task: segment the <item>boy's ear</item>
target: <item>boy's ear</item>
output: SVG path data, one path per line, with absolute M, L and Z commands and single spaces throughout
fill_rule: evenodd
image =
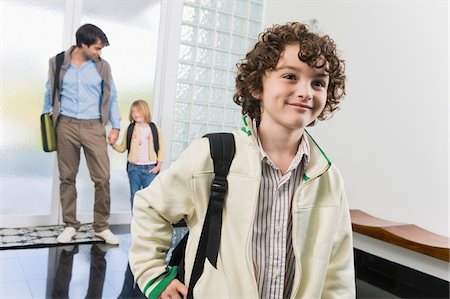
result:
M 251 90 L 250 92 L 253 98 L 258 99 L 256 100 L 261 100 L 262 98 L 262 92 L 258 90 Z

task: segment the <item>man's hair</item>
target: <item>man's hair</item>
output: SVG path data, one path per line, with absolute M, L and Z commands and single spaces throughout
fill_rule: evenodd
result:
M 333 40 L 327 35 L 322 36 L 316 33 L 311 32 L 306 25 L 296 22 L 290 22 L 284 25 L 274 25 L 264 31 L 260 34 L 257 42 L 242 61 L 237 64 L 238 69 L 236 79 L 236 86 L 235 93 L 233 97 L 233 101 L 242 107 L 242 114 L 247 114 L 259 124 L 261 117 L 262 110 L 261 101 L 252 95 L 262 94 L 263 89 L 262 80 L 267 70 L 271 69 L 275 69 L 281 55 L 287 45 L 300 45 L 300 50 L 298 57 L 302 62 L 307 63 L 310 67 L 323 68 L 329 75 L 329 85 L 327 91 L 327 98 L 325 106 L 317 120 L 324 120 L 331 117 L 341 101 L 345 94 L 345 69 L 344 60 L 340 59 L 336 52 L 336 46 Z M 315 125 L 315 121 L 308 125 Z
M 142 100 L 137 100 L 133 102 L 130 108 L 129 116 L 129 120 L 130 122 L 134 122 L 134 120 L 132 116 L 132 109 L 135 108 L 142 113 L 144 118 L 144 122 L 148 123 L 151 122 L 151 115 L 149 107 L 146 101 Z
M 109 42 L 106 35 L 101 29 L 96 26 L 92 24 L 83 24 L 76 32 L 76 46 L 80 48 L 81 48 L 82 44 L 84 44 L 88 46 L 88 47 L 96 43 L 98 39 L 102 42 L 103 46 L 104 47 L 109 46 Z

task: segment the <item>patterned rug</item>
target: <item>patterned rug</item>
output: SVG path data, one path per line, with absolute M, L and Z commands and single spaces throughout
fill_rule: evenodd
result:
M 33 247 L 34 248 L 55 246 L 62 245 L 56 241 L 57 236 L 63 231 L 64 227 L 63 225 L 58 225 L 54 226 L 44 226 L 21 228 L 0 228 L 0 250 L 10 249 L 29 248 Z M 80 229 L 70 244 L 78 244 L 98 242 L 103 242 L 103 240 L 95 235 L 91 224 L 82 224 Z

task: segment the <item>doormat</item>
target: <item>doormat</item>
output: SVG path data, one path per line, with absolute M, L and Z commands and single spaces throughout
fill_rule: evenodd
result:
M 64 227 L 63 225 L 57 225 L 55 226 L 44 226 L 20 228 L 0 228 L 0 250 L 10 249 L 33 248 L 47 247 L 63 245 L 68 245 L 64 244 L 58 243 L 56 239 L 59 234 L 63 231 Z M 82 244 L 98 242 L 104 242 L 104 240 L 96 236 L 95 236 L 92 224 L 82 224 L 75 236 L 69 244 Z

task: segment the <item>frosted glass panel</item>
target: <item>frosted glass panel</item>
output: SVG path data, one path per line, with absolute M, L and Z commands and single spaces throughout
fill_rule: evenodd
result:
M 233 8 L 233 2 L 229 0 L 217 0 L 217 8 L 223 10 L 231 12 Z
M 183 140 L 183 138 L 187 135 L 189 127 L 189 124 L 184 122 L 174 122 L 174 130 L 173 139 L 176 140 Z
M 196 28 L 192 26 L 186 25 L 182 25 L 181 32 L 181 40 L 187 42 L 195 42 L 196 40 Z
M 214 51 L 213 51 L 209 49 L 199 47 L 197 50 L 197 58 L 196 62 L 202 64 L 209 64 L 211 63 L 213 59 Z
M 177 86 L 177 91 L 176 95 L 177 99 L 181 100 L 182 101 L 186 101 L 190 100 L 191 96 L 192 87 L 190 84 L 178 83 Z
M 215 44 L 215 46 L 219 49 L 229 49 L 231 45 L 231 37 L 229 32 L 217 32 L 217 38 Z
M 198 9 L 194 7 L 190 6 L 185 6 L 183 12 L 183 21 L 188 22 L 194 23 L 197 22 Z
M 179 57 L 181 60 L 185 60 L 188 61 L 193 59 L 195 51 L 195 47 L 190 46 L 186 45 L 180 45 L 180 50 Z
M 247 16 L 248 13 L 249 1 L 235 1 L 235 13 L 239 15 Z
M 207 116 L 207 109 L 208 107 L 204 105 L 192 105 L 190 119 L 192 121 L 203 123 L 206 122 Z
M 215 12 L 211 10 L 207 9 L 200 9 L 200 19 L 199 21 L 200 25 L 209 27 L 213 27 L 215 23 Z
M 222 67 L 222 68 L 226 68 L 227 67 L 229 63 L 228 61 L 229 57 L 229 53 L 218 51 L 215 54 L 215 66 Z
M 244 56 L 250 46 L 255 40 L 261 29 L 261 20 L 263 4 L 263 0 L 238 0 L 234 1 L 226 0 L 185 0 L 184 5 L 180 48 L 179 53 L 177 92 L 174 117 L 175 123 L 173 128 L 174 134 L 172 145 L 171 159 L 175 160 L 187 144 L 194 138 L 198 138 L 209 132 L 232 131 L 239 127 L 241 123 L 240 107 L 235 104 L 232 100 L 234 85 L 236 65 Z
M 145 99 L 151 107 L 153 100 L 153 86 L 154 82 L 160 13 L 160 0 L 107 1 L 107 6 L 103 0 L 90 0 L 83 3 L 83 7 L 81 23 L 92 23 L 100 27 L 106 34 L 110 43 L 102 52 L 102 56 L 111 64 L 113 76 L 116 85 L 120 110 L 122 118 L 121 124 L 122 128 L 119 141 L 121 141 L 128 125 L 128 116 L 131 103 L 138 99 Z M 109 149 L 109 153 L 111 164 L 111 213 L 130 211 L 129 194 L 129 184 L 126 169 L 126 153 L 121 154 Z M 93 185 L 91 181 L 84 161 L 81 162 L 83 166 L 78 177 L 78 190 L 79 202 L 78 211 L 82 213 L 92 213 L 93 201 Z M 186 51 L 182 53 L 189 59 L 192 54 L 186 47 Z
M 251 2 L 253 3 L 250 3 L 250 17 L 256 19 L 256 20 L 260 20 L 262 17 L 262 10 L 263 8 L 261 4 L 260 6 L 260 3 Z
M 232 38 L 232 50 L 236 52 L 244 52 L 246 49 L 246 38 L 238 35 L 233 35 Z
M 246 34 L 247 23 L 248 23 L 247 19 L 238 17 L 235 17 L 234 20 L 234 24 L 233 28 L 234 32 L 240 33 L 242 34 Z M 237 4 L 239 2 L 238 0 Z
M 190 106 L 188 103 L 178 102 L 175 105 L 175 109 L 174 113 L 175 115 L 175 119 L 179 120 L 188 121 L 189 119 L 189 114 Z
M 207 102 L 209 97 L 210 88 L 207 86 L 203 86 L 197 85 L 193 91 L 193 99 L 192 97 L 193 102 Z
M 178 79 L 186 80 L 190 80 L 192 78 L 193 72 L 193 66 L 188 64 L 184 64 L 180 63 L 178 67 Z
M 199 29 L 198 38 L 198 42 L 199 44 L 203 44 L 209 46 L 213 46 L 214 44 L 214 37 L 215 35 L 213 30 L 202 28 L 204 29 Z
M 55 153 L 46 153 L 42 150 L 39 127 L 39 118 L 43 105 L 44 87 L 47 79 L 48 65 L 48 59 L 60 51 L 63 31 L 64 1 L 40 1 L 2 0 L 1 21 L 1 113 L 0 122 L 1 138 L 0 143 L 1 149 L 0 182 L 0 216 L 25 215 L 50 215 L 53 180 L 53 175 L 55 164 Z
M 232 19 L 230 14 L 223 13 L 219 13 L 217 19 L 217 23 L 218 27 L 223 28 L 229 28 L 231 25 Z
M 210 79 L 210 68 L 197 66 L 195 69 L 194 73 L 194 77 L 195 81 L 200 82 L 209 83 Z

